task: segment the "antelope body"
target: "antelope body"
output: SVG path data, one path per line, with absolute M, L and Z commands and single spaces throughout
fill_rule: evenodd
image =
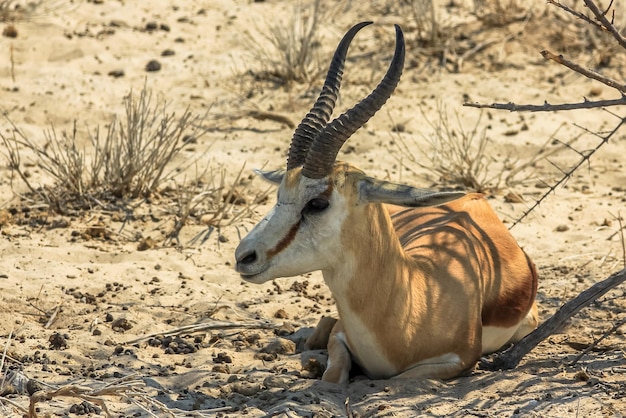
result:
M 374 179 L 350 164 L 336 161 L 337 153 L 345 141 L 383 106 L 394 90 L 400 78 L 404 59 L 404 43 L 401 29 L 396 25 L 396 50 L 385 77 L 369 96 L 330 123 L 349 44 L 358 31 L 371 22 L 365 22 L 355 26 L 344 36 L 335 53 L 322 91 L 314 106 L 295 131 L 290 148 L 286 171 L 259 172 L 267 179 L 279 185 L 277 203 L 271 211 L 241 242 L 236 251 L 237 269 L 243 279 L 255 283 L 320 270 L 337 304 L 339 319 L 333 326 L 328 341 L 329 361 L 322 379 L 334 382 L 347 382 L 352 361 L 359 364 L 367 375 L 373 378 L 404 377 L 451 378 L 472 367 L 482 354 L 492 352 L 525 336 L 537 326 L 536 294 L 537 278 L 534 266 L 481 194 L 431 191 Z M 324 339 L 324 329 L 318 329 L 312 339 Z

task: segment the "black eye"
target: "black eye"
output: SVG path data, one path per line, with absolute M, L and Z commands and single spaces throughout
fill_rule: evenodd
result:
M 329 205 L 329 200 L 322 198 L 314 198 L 308 202 L 305 206 L 302 211 L 303 214 L 313 214 L 321 212 L 326 209 Z

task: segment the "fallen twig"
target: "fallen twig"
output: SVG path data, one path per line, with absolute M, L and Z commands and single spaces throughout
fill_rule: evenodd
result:
M 144 382 L 140 380 L 135 380 L 116 385 L 108 385 L 100 389 L 96 389 L 75 385 L 66 385 L 54 390 L 41 390 L 36 392 L 31 395 L 28 411 L 28 418 L 37 418 L 36 408 L 36 404 L 43 401 L 50 400 L 56 397 L 72 397 L 82 399 L 99 405 L 108 417 L 114 416 L 109 412 L 105 402 L 102 396 L 123 396 L 128 392 L 135 389 L 140 386 L 144 386 Z
M 59 302 L 50 316 L 50 317 L 44 326 L 45 329 L 47 329 L 54 323 L 57 318 L 58 314 L 60 311 L 62 306 L 62 302 Z
M 568 364 L 571 366 L 575 365 L 580 359 L 592 350 L 596 348 L 598 344 L 604 340 L 607 337 L 619 329 L 623 325 L 626 323 L 626 317 L 618 321 L 608 330 L 600 337 L 587 347 L 573 360 Z
M 238 329 L 273 329 L 278 327 L 278 324 L 266 322 L 246 323 L 241 323 L 221 321 L 213 321 L 215 322 L 188 325 L 161 332 L 154 333 L 142 336 L 125 343 L 130 345 L 145 341 L 158 336 L 164 336 L 164 337 L 196 332 L 207 330 Z
M 271 112 L 262 111 L 258 110 L 252 110 L 248 112 L 248 116 L 249 116 L 257 120 L 270 120 L 278 122 L 284 124 L 291 129 L 295 128 L 295 123 L 287 116 Z

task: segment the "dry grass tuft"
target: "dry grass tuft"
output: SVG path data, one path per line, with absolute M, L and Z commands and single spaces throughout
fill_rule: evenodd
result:
M 466 128 L 460 120 L 459 116 L 455 113 L 455 121 L 451 121 L 445 107 L 438 103 L 438 118 L 433 120 L 421 109 L 423 118 L 431 128 L 431 133 L 422 137 L 423 141 L 417 140 L 408 142 L 398 133 L 395 143 L 399 149 L 398 159 L 405 168 L 417 175 L 424 170 L 433 175 L 436 182 L 451 186 L 461 186 L 467 189 L 484 193 L 492 193 L 504 187 L 512 187 L 535 178 L 531 175 L 538 163 L 570 148 L 576 137 L 565 144 L 555 139 L 556 131 L 530 158 L 522 159 L 507 155 L 497 158 L 494 148 L 495 144 L 488 134 L 487 128 L 482 124 L 482 112 L 473 126 Z
M 207 240 L 213 231 L 237 224 L 244 219 L 253 215 L 256 208 L 266 201 L 271 187 L 250 196 L 251 176 L 244 176 L 245 168 L 245 163 L 232 181 L 228 181 L 226 171 L 223 167 L 217 168 L 210 166 L 203 173 L 194 175 L 193 180 L 177 185 L 174 189 L 175 200 L 169 211 L 170 215 L 175 219 L 174 225 L 166 235 L 165 246 L 175 242 L 180 246 L 179 235 L 182 228 L 192 219 L 196 223 L 205 225 L 208 227 L 191 240 L 191 244 L 198 242 L 202 243 Z
M 7 118 L 13 129 L 10 138 L 0 133 L 0 138 L 4 144 L 9 166 L 25 183 L 36 200 L 44 200 L 55 212 L 64 213 L 64 207 L 89 208 L 96 202 L 149 197 L 162 184 L 173 177 L 181 167 L 172 167 L 172 162 L 187 143 L 203 135 L 204 131 L 199 127 L 204 118 L 192 115 L 188 109 L 180 116 L 167 110 L 167 104 L 158 102 L 153 105 L 151 93 L 144 88 L 137 96 L 131 93 L 124 98 L 125 114 L 123 119 L 114 118 L 103 136 L 98 128 L 89 137 L 88 146 L 81 146 L 76 121 L 71 132 L 63 131 L 60 135 L 53 127 L 44 133 L 46 143 L 42 146 L 28 137 Z M 27 149 L 35 153 L 37 165 L 54 179 L 54 186 L 36 187 L 29 182 L 20 157 L 20 149 Z
M 62 0 L 47 0 L 29 1 L 7 0 L 0 0 L 0 22 L 13 23 L 23 21 L 29 21 L 40 16 L 46 16 L 55 11 L 64 10 L 71 6 L 70 2 Z
M 262 63 L 263 67 L 260 73 L 255 74 L 256 78 L 271 80 L 283 85 L 289 85 L 293 82 L 309 82 L 322 72 L 319 60 L 315 60 L 315 50 L 320 44 L 320 33 L 319 29 L 323 11 L 320 0 L 315 0 L 309 4 L 297 4 L 288 22 L 269 23 L 266 28 L 256 30 L 272 47 L 266 48 L 267 42 L 260 42 L 255 39 L 256 35 L 246 32 L 246 42 L 249 50 L 255 62 Z

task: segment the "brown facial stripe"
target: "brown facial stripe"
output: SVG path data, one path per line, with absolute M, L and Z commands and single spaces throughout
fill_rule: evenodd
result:
M 288 232 L 280 241 L 276 246 L 268 251 L 268 257 L 272 257 L 284 250 L 294 239 L 301 222 L 300 220 L 292 226 Z

